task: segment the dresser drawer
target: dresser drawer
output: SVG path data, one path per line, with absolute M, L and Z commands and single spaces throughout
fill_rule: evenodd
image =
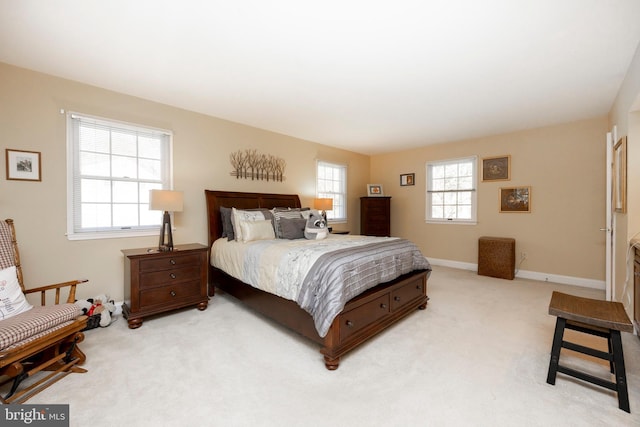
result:
M 166 270 L 152 272 L 142 273 L 140 277 L 139 285 L 140 289 L 149 288 L 177 283 L 188 280 L 193 280 L 194 277 L 200 277 L 201 267 L 197 265 L 189 267 L 177 268 Z
M 366 230 L 371 233 L 380 233 L 387 232 L 388 228 L 387 224 L 385 223 L 373 222 L 370 223 L 366 225 Z
M 389 313 L 389 295 L 385 294 L 376 299 L 351 310 L 341 315 L 343 320 L 340 326 L 340 334 L 341 340 L 356 333 L 371 323 Z
M 387 206 L 383 205 L 370 205 L 366 208 L 367 214 L 367 215 L 372 216 L 379 216 L 386 217 L 388 214 L 388 210 Z
M 380 214 L 372 214 L 368 216 L 368 222 L 371 223 L 379 223 L 384 224 L 388 223 L 388 215 Z
M 186 299 L 195 298 L 200 297 L 200 290 L 201 286 L 199 281 L 178 283 L 140 291 L 140 305 L 145 308 L 149 306 L 158 305 L 166 305 Z
M 144 259 L 140 261 L 139 266 L 141 272 L 150 271 L 155 271 L 167 269 L 178 268 L 191 265 L 199 265 L 201 257 L 198 253 L 176 256 L 158 257 L 150 259 Z
M 391 292 L 391 311 L 395 310 L 406 303 L 417 298 L 423 297 L 425 294 L 425 286 L 424 282 L 417 283 L 413 282 L 396 289 Z

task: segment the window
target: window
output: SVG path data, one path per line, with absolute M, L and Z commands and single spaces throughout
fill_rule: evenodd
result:
M 317 161 L 317 184 L 316 197 L 321 198 L 333 198 L 333 210 L 327 212 L 327 220 L 334 222 L 342 222 L 347 220 L 346 168 L 347 169 L 346 165 L 334 164 L 322 161 Z
M 477 156 L 465 158 L 433 162 L 428 162 L 426 166 L 427 184 L 426 211 L 426 222 L 465 223 L 477 223 L 477 205 L 476 178 Z
M 70 240 L 148 235 L 156 234 L 161 222 L 161 212 L 148 210 L 149 189 L 171 189 L 171 132 L 164 131 L 71 113 L 68 117 L 68 218 L 67 235 Z

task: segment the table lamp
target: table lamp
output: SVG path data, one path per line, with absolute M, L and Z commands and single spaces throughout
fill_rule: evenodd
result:
M 181 212 L 183 209 L 183 193 L 180 191 L 164 190 L 150 190 L 149 210 L 157 210 L 164 211 L 162 225 L 160 231 L 158 250 L 161 251 L 172 251 L 173 247 L 172 232 L 169 211 L 174 212 Z
M 321 213 L 325 222 L 326 224 L 327 222 L 326 210 L 333 210 L 333 199 L 331 198 L 315 198 L 314 201 L 314 208 L 321 211 Z

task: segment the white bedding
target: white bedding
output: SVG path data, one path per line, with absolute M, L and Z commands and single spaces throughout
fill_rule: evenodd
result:
M 297 239 L 293 240 L 282 239 L 258 240 L 244 243 L 235 241 L 229 241 L 225 238 L 218 239 L 213 243 L 211 253 L 211 264 L 237 279 L 254 287 L 290 300 L 296 301 L 300 291 L 300 287 L 309 270 L 320 256 L 331 251 L 364 245 L 377 242 L 393 240 L 397 238 L 350 235 L 330 235 L 326 239 L 318 240 Z

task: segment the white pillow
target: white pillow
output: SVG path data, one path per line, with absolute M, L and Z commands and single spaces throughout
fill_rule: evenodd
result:
M 32 305 L 28 303 L 22 291 L 17 278 L 17 273 L 15 265 L 0 271 L 0 321 L 27 311 L 31 309 Z
M 243 241 L 242 228 L 241 230 L 240 223 L 241 220 L 248 221 L 252 221 L 265 220 L 264 214 L 260 211 L 255 210 L 251 211 L 232 208 L 232 213 L 231 218 L 235 236 L 236 241 Z
M 247 242 L 257 240 L 262 240 L 275 239 L 275 234 L 271 220 L 267 220 L 247 221 L 241 220 L 239 221 L 242 237 L 242 242 L 246 243 Z

